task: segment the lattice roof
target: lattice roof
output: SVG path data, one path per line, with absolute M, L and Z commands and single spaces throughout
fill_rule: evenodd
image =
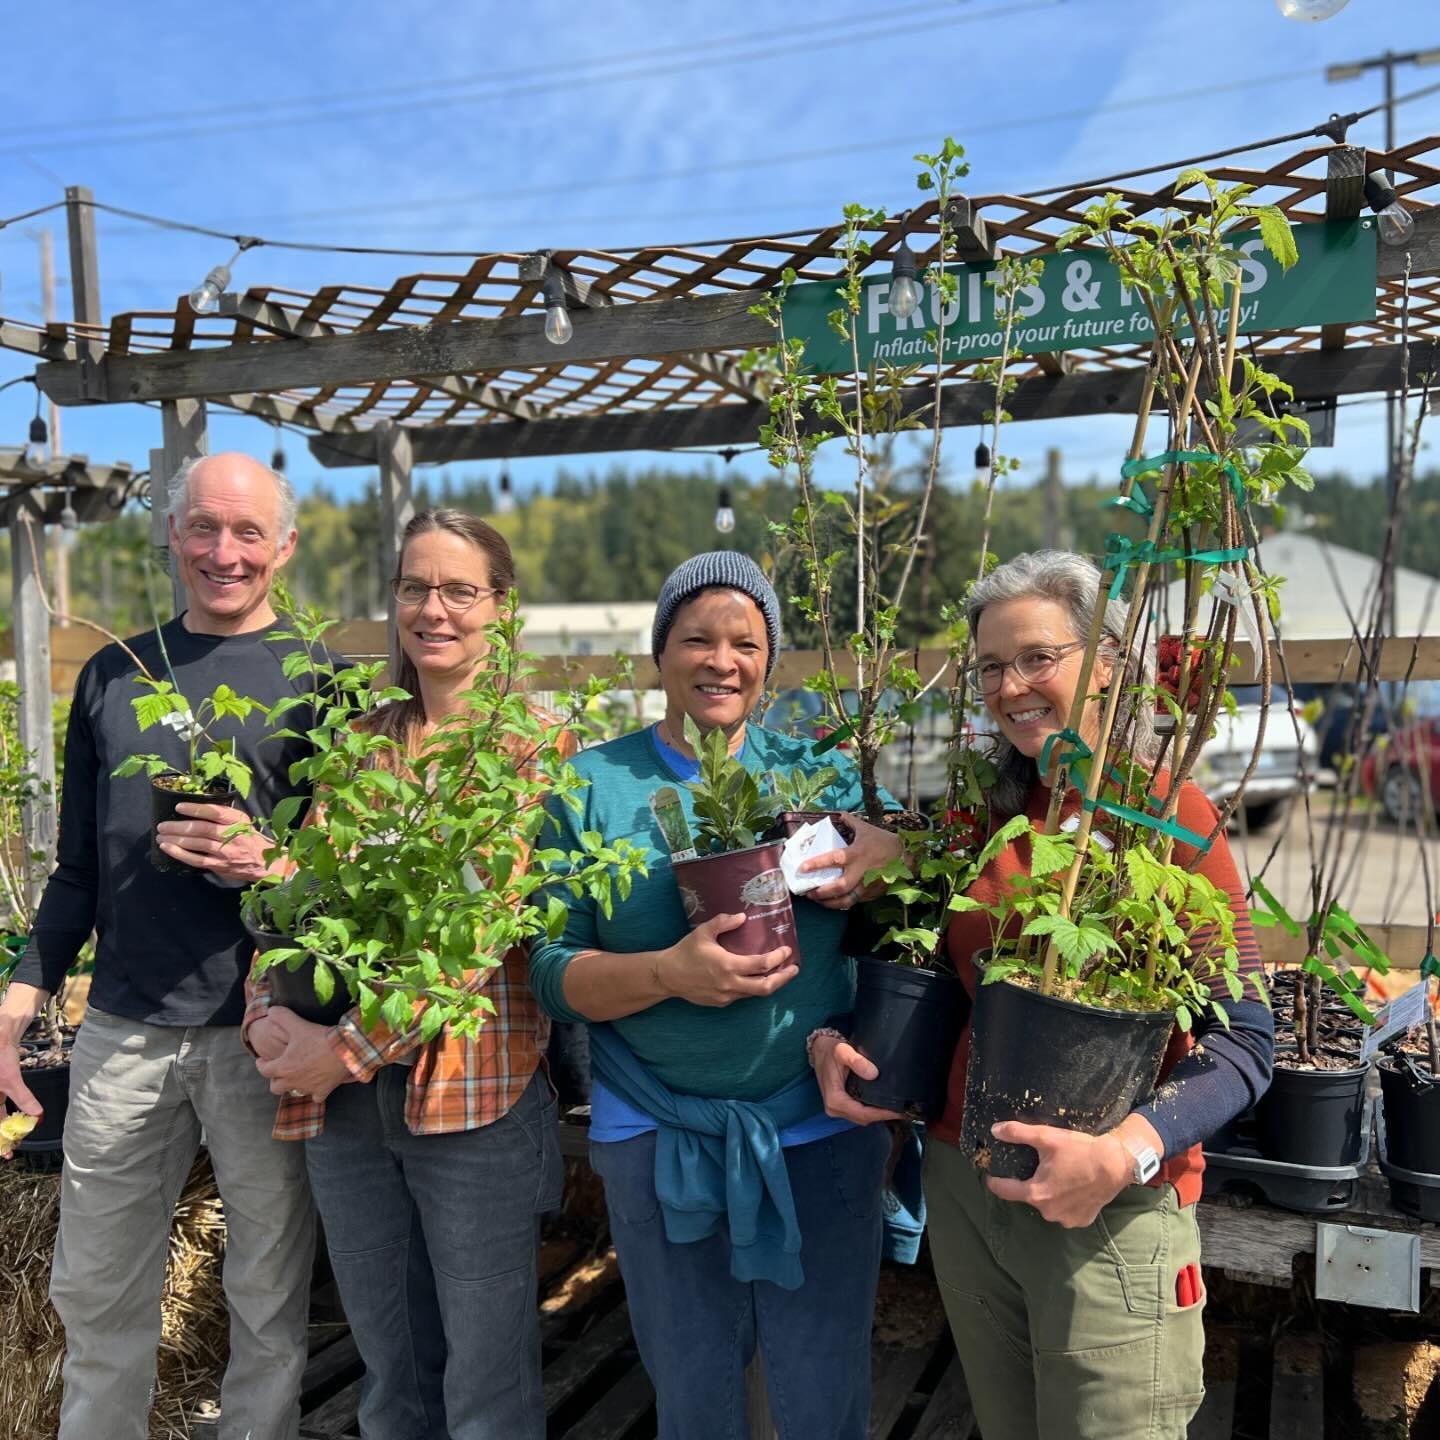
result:
M 618 358 L 599 362 L 567 361 L 557 348 L 555 364 L 466 375 L 429 375 L 295 390 L 258 387 L 252 394 L 211 396 L 221 404 L 333 432 L 362 430 L 385 418 L 410 426 L 477 425 L 518 420 L 578 418 L 753 401 L 754 393 L 734 365 L 740 351 Z M 424 272 L 399 278 L 386 289 L 340 283 L 312 293 L 261 285 L 244 292 L 238 316 L 197 316 L 183 297 L 173 310 L 119 314 L 105 327 L 0 322 L 0 344 L 46 359 L 74 358 L 74 342 L 98 342 L 108 357 L 294 343 L 286 337 L 372 332 L 455 321 L 511 317 L 541 311 L 539 284 L 522 277 L 519 252 L 480 255 L 463 275 Z M 843 228 L 837 223 L 782 235 L 618 251 L 578 249 L 556 252 L 552 259 L 604 303 L 625 305 L 773 287 L 788 266 L 806 281 L 832 277 L 840 266 L 833 250 Z M 1116 190 L 1137 216 L 1177 203 L 1169 182 L 1152 190 L 1126 185 L 1079 188 L 1040 199 L 1001 194 L 971 198 L 998 252 L 1042 252 L 1101 195 Z M 1208 172 L 1225 184 L 1247 183 L 1296 222 L 1324 218 L 1328 145 L 1314 145 L 1264 169 L 1238 164 L 1217 165 Z M 1346 327 L 1345 345 L 1357 347 L 1399 342 L 1403 307 L 1407 305 L 1409 339 L 1440 339 L 1440 277 L 1411 279 L 1407 303 L 1401 280 L 1380 281 L 1376 321 Z M 1393 169 L 1397 189 L 1417 214 L 1434 207 L 1440 182 L 1440 137 L 1432 137 L 1383 153 L 1370 152 L 1367 167 Z M 1076 371 L 1133 368 L 1148 353 L 1144 346 L 1113 346 L 1070 352 L 1065 363 Z M 1318 348 L 1321 334 L 1316 328 L 1256 336 L 1257 351 L 1274 355 Z M 936 233 L 935 203 L 932 199 L 907 217 L 904 228 L 923 265 L 927 240 Z M 884 265 L 903 231 L 897 219 L 869 232 L 875 264 Z M 971 358 L 950 367 L 947 378 L 963 379 L 979 361 Z

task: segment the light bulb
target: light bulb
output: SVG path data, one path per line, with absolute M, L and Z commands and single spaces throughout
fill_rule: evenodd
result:
M 547 306 L 544 331 L 547 339 L 551 344 L 562 345 L 572 339 L 573 327 L 566 305 L 562 302 Z
M 60 513 L 59 520 L 61 546 L 67 550 L 73 550 L 78 543 L 79 533 L 79 524 L 77 514 L 68 498 Z
M 231 272 L 228 265 L 222 264 L 214 267 L 208 272 L 203 282 L 189 293 L 189 302 L 192 309 L 198 314 L 210 313 L 217 308 L 220 295 L 225 292 L 231 281 Z
M 732 502 L 731 492 L 728 486 L 720 486 L 714 523 L 716 531 L 721 534 L 728 534 L 734 531 L 736 523 Z
M 976 447 L 974 459 L 976 484 L 982 487 L 988 487 L 992 477 L 992 462 L 990 450 L 982 440 Z
M 496 505 L 496 514 L 507 515 L 513 512 L 515 507 L 515 499 L 511 481 L 508 471 L 502 471 L 500 477 Z
M 272 455 L 270 468 L 278 474 L 283 474 L 286 469 L 287 460 L 283 448 L 277 445 Z
M 1316 22 L 1331 18 L 1348 4 L 1350 0 L 1276 0 L 1277 8 L 1285 19 L 1306 22 Z
M 892 271 L 892 279 L 887 302 L 890 312 L 899 320 L 906 320 L 914 314 L 921 297 L 921 290 L 916 278 L 916 264 L 915 257 L 907 241 L 902 238 L 895 252 Z
M 1415 230 L 1414 219 L 1410 212 L 1401 204 L 1390 176 L 1385 171 L 1377 171 L 1367 175 L 1364 185 L 1365 201 L 1376 216 L 1380 239 L 1388 245 L 1399 246 L 1408 243 Z
M 1386 245 L 1399 246 L 1407 244 L 1415 231 L 1415 222 L 1411 213 L 1397 200 L 1382 208 L 1377 215 L 1377 222 L 1380 238 Z
M 32 469 L 41 469 L 47 461 L 48 441 L 48 428 L 43 418 L 37 415 L 30 422 L 28 433 L 28 440 L 24 448 L 22 459 L 25 466 Z

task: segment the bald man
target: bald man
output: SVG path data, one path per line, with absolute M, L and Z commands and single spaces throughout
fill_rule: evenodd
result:
M 192 804 L 162 830 L 161 849 L 188 868 L 164 874 L 151 865 L 149 778 L 115 778 L 112 770 L 130 753 L 157 752 L 183 771 L 188 765 L 187 741 L 173 728 L 139 731 L 131 701 L 139 695 L 135 659 L 112 644 L 88 661 L 78 680 L 67 732 L 57 865 L 47 884 L 27 951 L 0 1003 L 0 1091 L 23 1111 L 40 1112 L 18 1069 L 17 1042 L 94 931 L 97 955 L 88 1011 L 73 1048 L 61 1199 L 51 1294 L 67 1334 L 60 1440 L 144 1440 L 153 1385 L 171 1215 L 204 1133 L 228 1221 L 223 1280 L 230 1310 L 230 1355 L 221 1394 L 220 1440 L 294 1440 L 298 1427 L 314 1229 L 301 1148 L 271 1140 L 275 1101 L 240 1040 L 244 983 L 253 949 L 240 922 L 240 890 L 264 871 L 264 838 L 256 831 L 227 837 L 234 824 L 268 815 L 288 793 L 289 764 L 304 752 L 292 741 L 266 740 L 262 714 L 210 727 L 230 739 L 255 774 L 247 810 Z M 172 678 L 193 705 L 222 683 L 267 705 L 309 687 L 282 674 L 283 646 L 265 638 L 276 622 L 269 587 L 296 544 L 294 497 L 285 479 L 243 454 L 221 454 L 195 461 L 176 475 L 168 497 L 170 543 L 189 602 L 179 618 L 125 643 L 154 676 Z

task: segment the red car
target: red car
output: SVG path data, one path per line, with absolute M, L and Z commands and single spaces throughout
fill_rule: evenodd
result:
M 1362 762 L 1361 785 L 1367 794 L 1378 797 L 1386 817 L 1396 824 L 1410 823 L 1424 804 L 1427 784 L 1430 806 L 1440 806 L 1440 718 L 1433 717 L 1412 722 L 1402 727 L 1370 751 Z

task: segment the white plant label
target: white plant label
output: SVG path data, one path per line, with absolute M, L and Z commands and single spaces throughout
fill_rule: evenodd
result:
M 781 867 L 786 884 L 792 894 L 804 894 L 818 887 L 841 878 L 844 871 L 839 867 L 828 867 L 813 872 L 799 873 L 798 866 L 811 857 L 846 848 L 847 843 L 828 815 L 820 820 L 805 824 L 786 840 L 781 855 Z
M 1361 1054 L 1362 1063 L 1367 1062 L 1386 1041 L 1423 1023 L 1426 1015 L 1428 983 L 1422 980 L 1375 1012 L 1375 1023 L 1365 1036 Z

